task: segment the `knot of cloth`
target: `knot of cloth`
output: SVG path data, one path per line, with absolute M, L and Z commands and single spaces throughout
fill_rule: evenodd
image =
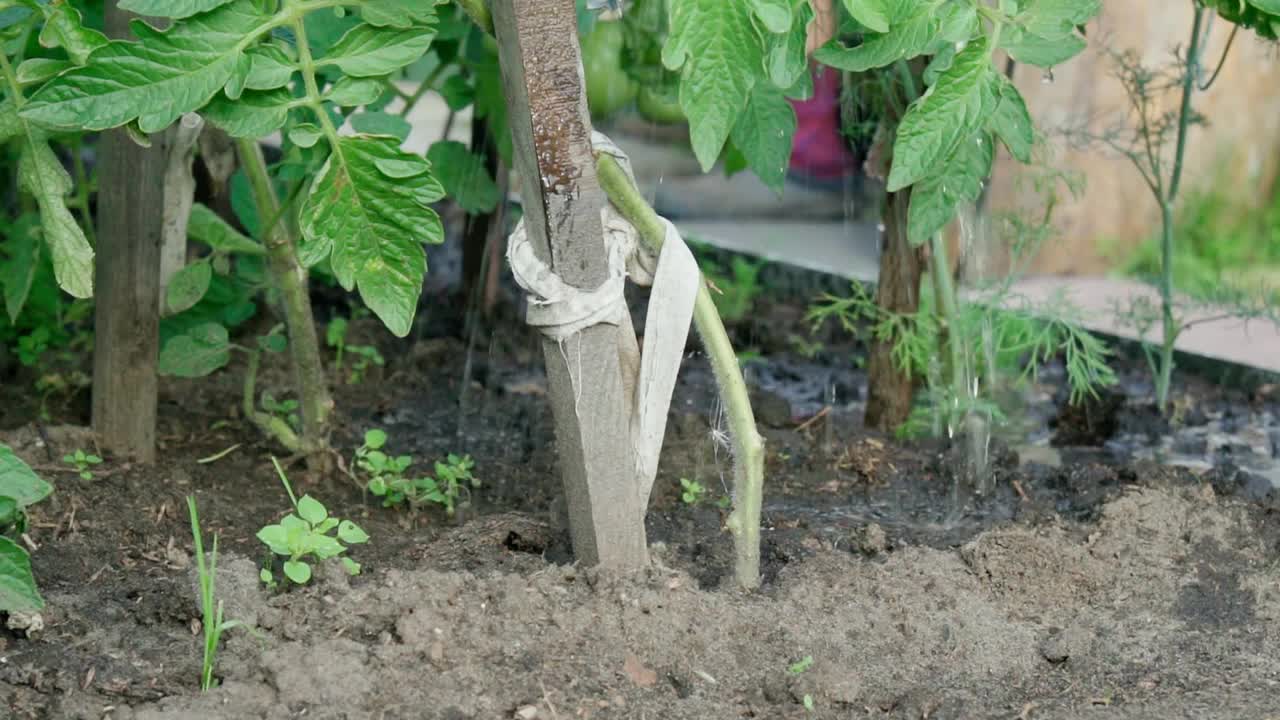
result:
M 526 322 L 564 349 L 566 341 L 584 329 L 602 323 L 631 328 L 624 292 L 626 280 L 651 288 L 646 316 L 644 349 L 637 362 L 623 361 L 624 372 L 631 374 L 626 384 L 635 389 L 630 401 L 632 444 L 645 499 L 655 477 L 669 408 L 702 279 L 695 259 L 673 224 L 662 217 L 665 233 L 663 245 L 657 255 L 646 248 L 636 228 L 608 203 L 602 211 L 604 243 L 608 257 L 608 277 L 598 288 L 587 290 L 569 285 L 535 255 L 522 219 L 510 237 L 506 255 L 516 280 L 528 295 Z M 629 159 L 606 135 L 593 131 L 592 150 L 615 158 L 633 186 L 637 185 Z M 578 398 L 581 369 L 574 378 L 572 367 L 570 373 Z M 620 343 L 620 353 L 627 353 L 627 344 Z
M 518 223 L 508 241 L 507 258 L 517 284 L 527 293 L 526 322 L 550 339 L 561 342 L 588 327 L 602 323 L 618 325 L 627 309 L 624 294 L 626 279 L 645 287 L 654 285 L 659 258 L 645 247 L 636 228 L 607 202 L 601 210 L 605 249 L 608 255 L 608 276 L 596 289 L 588 290 L 569 285 L 537 257 L 527 236 L 524 219 Z M 605 134 L 593 132 L 592 143 L 594 151 L 614 156 L 634 186 L 635 180 L 629 159 Z M 671 222 L 662 219 L 666 229 L 666 243 L 684 244 Z

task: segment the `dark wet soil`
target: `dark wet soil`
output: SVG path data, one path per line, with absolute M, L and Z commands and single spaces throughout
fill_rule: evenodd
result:
M 1271 482 L 1277 402 L 1273 389 L 1235 391 L 1184 376 L 1173 422 L 1151 414 L 1136 364 L 1115 394 L 1085 409 L 1065 410 L 1053 367 L 1024 395 L 1031 432 L 993 441 L 991 490 L 980 496 L 966 478 L 962 449 L 945 441 L 902 442 L 861 428 L 865 376 L 850 359 L 857 348 L 831 335 L 817 353 L 801 356 L 790 333 L 799 304 L 778 301 L 735 329 L 739 343 L 762 354 L 748 369 L 768 453 L 763 562 L 767 584 L 758 595 L 732 589 L 732 546 L 719 505 L 732 472 L 709 369 L 693 344 L 679 383 L 648 523 L 655 563 L 648 572 L 624 577 L 573 566 L 557 511 L 558 481 L 538 342 L 509 315 L 462 341 L 453 315 L 427 312 L 412 344 L 393 343 L 372 325 L 357 325 L 354 337 L 379 346 L 389 362 L 356 385 L 338 383 L 339 426 L 333 441 L 347 463 L 366 428 L 384 429 L 393 452 L 411 454 L 423 468 L 450 452 L 471 454 L 482 483 L 456 517 L 383 508 L 344 476 L 312 478 L 300 463 L 288 468 L 296 487 L 367 530 L 372 541 L 351 551 L 365 571 L 354 579 L 325 568 L 310 587 L 270 593 L 256 577 L 266 554 L 254 535 L 289 507 L 266 446 L 237 419 L 238 368 L 199 381 L 164 381 L 161 405 L 161 460 L 149 468 L 109 460 L 86 482 L 57 461 L 64 453 L 91 448 L 84 393 L 49 402 L 51 421 L 39 424 L 21 378 L 2 389 L 4 441 L 56 483 L 56 493 L 32 511 L 33 565 L 48 604 L 40 631 L 0 630 L 0 701 L 12 718 L 956 718 L 1268 718 L 1280 713 L 1280 541 Z M 219 535 L 219 587 L 229 615 L 256 630 L 229 630 L 217 669 L 223 688 L 199 694 L 200 644 L 186 495 L 197 498 L 206 535 Z M 696 505 L 681 500 L 682 477 L 708 489 Z M 282 394 L 285 375 L 274 366 L 260 383 Z

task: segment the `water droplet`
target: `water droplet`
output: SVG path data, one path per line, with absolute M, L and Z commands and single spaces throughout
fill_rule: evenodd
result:
M 967 41 L 957 41 L 955 45 L 956 52 L 962 52 L 967 45 Z
M 877 227 L 878 232 L 882 233 L 886 231 L 886 227 L 884 223 L 879 223 L 878 222 Z
M 1047 84 L 1052 84 L 1055 79 L 1054 72 L 1052 68 L 1047 69 L 1042 77 L 1042 83 Z

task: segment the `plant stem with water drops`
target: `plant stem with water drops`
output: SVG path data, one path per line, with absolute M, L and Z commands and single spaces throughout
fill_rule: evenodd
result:
M 734 509 L 727 522 L 735 543 L 735 577 L 743 589 L 754 589 L 760 586 L 760 523 L 762 511 L 764 442 L 757 429 L 746 385 L 738 359 L 704 279 L 700 284 L 695 303 L 693 321 L 710 360 L 728 420 L 735 459 Z M 656 255 L 665 243 L 666 230 L 658 215 L 640 194 L 616 160 L 605 153 L 597 156 L 598 180 L 614 206 L 639 232 L 642 240 Z

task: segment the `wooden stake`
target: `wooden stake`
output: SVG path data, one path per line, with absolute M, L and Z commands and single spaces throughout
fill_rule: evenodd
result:
M 96 252 L 95 285 L 95 336 L 92 423 L 103 447 L 113 453 L 149 463 L 155 460 L 155 434 L 157 407 L 157 369 L 159 337 L 160 255 L 165 194 L 163 190 L 169 132 L 153 134 L 150 148 L 139 147 L 122 129 L 105 133 L 100 144 L 99 240 Z M 129 37 L 129 13 L 119 9 L 116 2 L 109 2 L 106 9 L 106 31 L 111 38 Z
M 534 250 L 567 284 L 586 289 L 596 289 L 607 276 L 607 259 L 602 234 L 601 210 L 606 201 L 596 177 L 573 0 L 494 0 L 490 4 L 498 44 L 515 156 L 514 163 L 520 177 L 525 225 Z M 646 493 L 640 493 L 626 410 L 631 404 L 619 355 L 635 352 L 636 341 L 628 321 L 621 327 L 595 325 L 561 343 L 544 340 L 544 351 L 574 552 L 581 563 L 636 568 L 648 563 L 644 518 Z

